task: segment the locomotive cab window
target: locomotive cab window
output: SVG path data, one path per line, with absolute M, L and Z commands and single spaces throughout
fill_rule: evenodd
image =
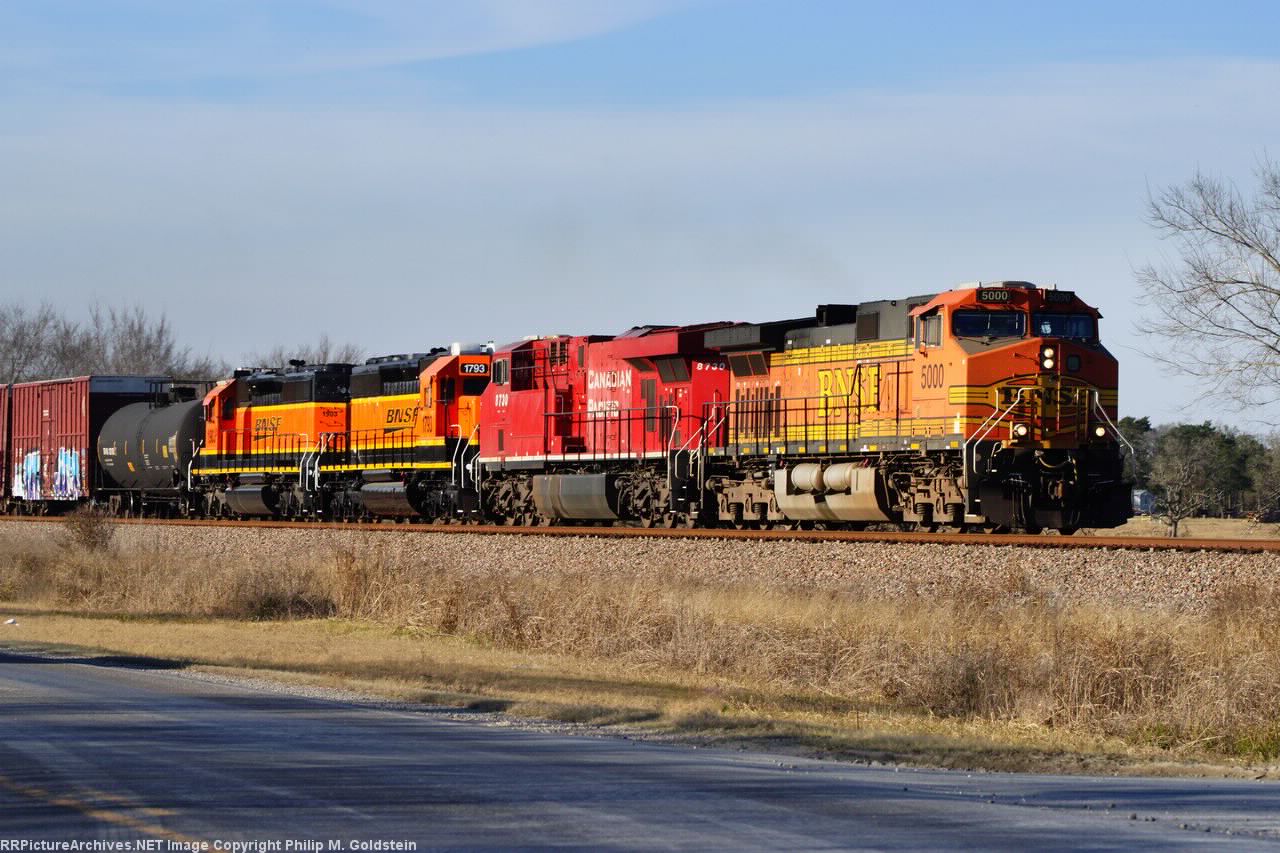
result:
M 1033 316 L 1032 327 L 1036 336 L 1047 337 L 1093 339 L 1097 336 L 1095 319 L 1092 315 L 1077 313 L 1038 313 Z
M 462 392 L 463 396 L 480 396 L 489 383 L 488 377 L 463 377 L 462 382 Z
M 492 371 L 494 384 L 499 386 L 506 385 L 508 380 L 509 362 L 504 359 L 494 361 Z
M 986 338 L 1021 337 L 1025 334 L 1026 317 L 1022 311 L 996 310 L 963 310 L 954 312 L 952 319 L 952 332 L 955 337 L 982 337 Z
M 925 346 L 941 346 L 942 317 L 937 311 L 920 317 L 918 342 Z
M 534 359 L 533 353 L 527 349 L 513 352 L 510 382 L 512 391 L 523 391 L 534 390 L 536 386 Z

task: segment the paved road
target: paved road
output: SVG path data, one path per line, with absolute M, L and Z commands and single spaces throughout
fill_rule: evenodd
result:
M 354 842 L 414 840 L 420 850 L 437 847 L 784 849 L 1260 849 L 1280 851 L 1280 785 L 1258 782 L 1087 778 L 915 771 L 859 767 L 766 755 L 547 733 L 466 720 L 442 712 L 394 710 L 201 680 L 174 672 L 0 650 L 0 850 L 5 839 L 110 840 L 162 839 L 156 850 L 171 853 L 202 841 L 225 851 L 232 841 L 306 839 L 356 851 Z

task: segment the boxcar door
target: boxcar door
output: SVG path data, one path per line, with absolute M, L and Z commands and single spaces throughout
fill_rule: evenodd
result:
M 54 386 L 45 386 L 40 389 L 40 409 L 41 413 L 39 450 L 40 456 L 40 497 L 46 499 L 54 498 L 54 482 L 58 452 L 55 442 L 55 409 Z

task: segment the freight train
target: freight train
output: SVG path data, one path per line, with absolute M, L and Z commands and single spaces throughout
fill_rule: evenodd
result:
M 619 335 L 536 336 L 503 346 L 462 345 L 370 359 L 364 365 L 291 363 L 287 368 L 244 370 L 199 390 L 165 377 L 87 377 L 0 387 L 0 458 L 7 512 L 57 513 L 87 502 L 115 514 L 338 520 L 403 519 L 440 523 L 863 528 L 873 524 L 912 529 L 1059 531 L 1119 526 L 1131 515 L 1129 484 L 1123 480 L 1125 441 L 1116 426 L 1118 363 L 1098 338 L 1099 312 L 1069 291 L 1006 280 L 899 299 L 819 306 L 813 316 L 769 322 L 635 327 Z

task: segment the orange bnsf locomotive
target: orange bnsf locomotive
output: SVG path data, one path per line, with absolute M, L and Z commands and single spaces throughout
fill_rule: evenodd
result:
M 183 509 L 198 515 L 303 518 L 355 519 L 377 517 L 412 517 L 453 520 L 476 517 L 479 508 L 474 478 L 480 395 L 488 383 L 491 347 L 455 348 L 437 348 L 428 353 L 374 358 L 363 364 L 292 365 L 292 370 L 238 371 L 235 377 L 220 383 L 203 398 L 204 439 L 191 460 Z
M 72 433 L 38 422 L 38 389 L 0 393 L 6 504 L 9 511 L 52 512 L 86 501 L 127 513 L 350 520 L 380 518 L 520 524 L 615 523 L 647 525 L 897 527 L 1038 531 L 1117 526 L 1130 515 L 1129 486 L 1123 479 L 1122 438 L 1115 426 L 1118 366 L 1098 337 L 1099 313 L 1069 292 L 999 281 L 904 299 L 819 307 L 816 316 L 776 322 L 636 327 L 619 336 L 556 336 L 371 359 L 363 365 L 294 363 L 289 369 L 240 371 L 195 400 L 159 377 L 146 378 L 144 399 L 107 397 L 77 408 L 104 414 L 81 425 L 98 464 L 81 461 L 83 448 L 43 447 L 38 438 Z M 109 376 L 75 381 L 88 394 L 119 385 Z M 49 474 L 78 484 L 74 495 L 40 479 Z
M 1130 488 L 1123 478 L 1120 434 L 1116 427 L 1118 364 L 1098 339 L 1098 312 L 1070 293 L 1019 282 L 1000 282 L 905 299 L 820 308 L 817 318 L 728 328 L 707 334 L 708 346 L 726 354 L 733 377 L 729 399 L 706 404 L 707 446 L 697 463 L 715 505 L 710 517 L 739 524 L 790 521 L 851 526 L 891 523 L 933 528 L 1039 531 L 1049 527 L 1069 534 L 1081 526 L 1114 527 L 1129 517 Z

